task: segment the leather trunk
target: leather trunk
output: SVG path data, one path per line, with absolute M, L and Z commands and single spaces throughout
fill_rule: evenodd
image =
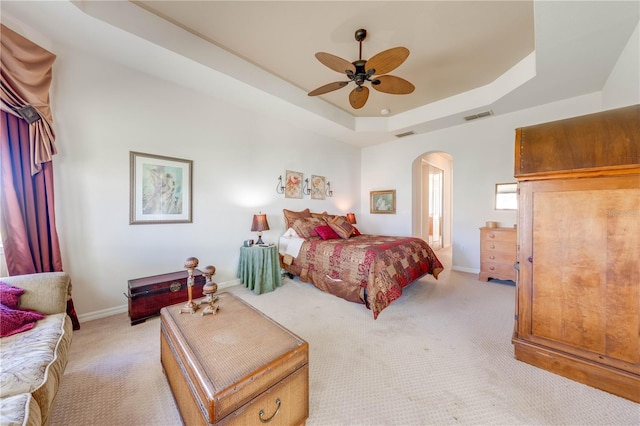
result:
M 140 323 L 151 317 L 159 315 L 161 308 L 182 302 L 186 304 L 188 300 L 187 279 L 189 273 L 186 270 L 177 272 L 141 278 L 128 280 L 128 308 L 131 325 Z M 194 272 L 194 285 L 192 291 L 192 299 L 203 297 L 202 290 L 205 283 L 205 278 L 197 268 Z

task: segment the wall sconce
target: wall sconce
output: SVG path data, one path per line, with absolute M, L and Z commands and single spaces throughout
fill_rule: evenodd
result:
M 258 237 L 257 244 L 265 244 L 261 238 L 263 230 L 268 230 L 270 229 L 267 221 L 266 214 L 259 213 L 261 214 L 254 215 L 252 223 L 251 230 L 253 232 L 258 231 Z
M 331 188 L 331 183 L 329 182 L 327 182 L 325 191 L 325 195 L 328 197 L 332 197 L 333 193 L 332 189 Z
M 309 185 L 309 180 L 307 177 L 304 181 L 302 192 L 305 195 L 310 195 L 311 191 Z
M 283 194 L 285 190 L 285 188 L 282 183 L 282 177 L 281 174 L 278 178 L 278 183 L 276 187 L 276 192 L 279 194 Z
M 356 224 L 356 218 L 354 213 L 349 213 L 346 215 L 347 221 L 351 224 Z

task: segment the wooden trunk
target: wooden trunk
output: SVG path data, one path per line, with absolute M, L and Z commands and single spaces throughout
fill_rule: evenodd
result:
M 135 279 L 128 281 L 128 308 L 131 325 L 140 323 L 151 317 L 159 315 L 161 308 L 167 306 L 182 302 L 187 304 L 188 298 L 187 282 L 188 274 L 186 270 L 177 272 Z M 205 278 L 197 268 L 194 272 L 194 285 L 192 289 L 192 299 L 203 297 L 202 290 L 205 283 Z
M 584 117 L 519 129 L 516 141 L 516 176 L 519 181 L 518 259 L 520 272 L 517 285 L 516 318 L 513 342 L 517 359 L 640 403 L 640 254 L 640 106 L 635 106 Z M 539 147 L 554 147 L 541 155 Z M 550 165 L 543 162 L 542 157 L 550 158 Z
M 221 292 L 218 296 L 219 312 L 215 315 L 188 314 L 180 313 L 180 305 L 163 308 L 161 312 L 161 361 L 184 423 L 188 425 L 245 425 L 267 423 L 271 425 L 303 425 L 308 417 L 309 389 L 308 346 L 306 342 L 232 294 Z

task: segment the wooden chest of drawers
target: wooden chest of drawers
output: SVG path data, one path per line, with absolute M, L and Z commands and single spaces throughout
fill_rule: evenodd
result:
M 503 228 L 497 227 L 493 228 L 483 227 L 480 229 L 481 245 L 480 243 L 481 266 L 479 276 L 479 280 L 486 281 L 491 278 L 516 281 L 516 272 L 514 265 L 516 261 L 517 243 L 517 232 L 515 228 Z
M 272 425 L 304 425 L 308 416 L 308 404 L 309 396 L 308 343 L 230 293 L 220 293 L 218 305 L 220 309 L 216 315 L 180 314 L 181 304 L 163 308 L 161 312 L 161 362 L 184 423 L 188 425 L 251 425 L 265 423 Z

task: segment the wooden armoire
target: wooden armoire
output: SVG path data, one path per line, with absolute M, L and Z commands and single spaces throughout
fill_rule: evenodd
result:
M 628 107 L 517 129 L 515 145 L 515 175 L 519 185 L 518 240 L 518 279 L 516 289 L 515 326 L 513 340 L 516 359 L 640 403 L 640 105 Z

